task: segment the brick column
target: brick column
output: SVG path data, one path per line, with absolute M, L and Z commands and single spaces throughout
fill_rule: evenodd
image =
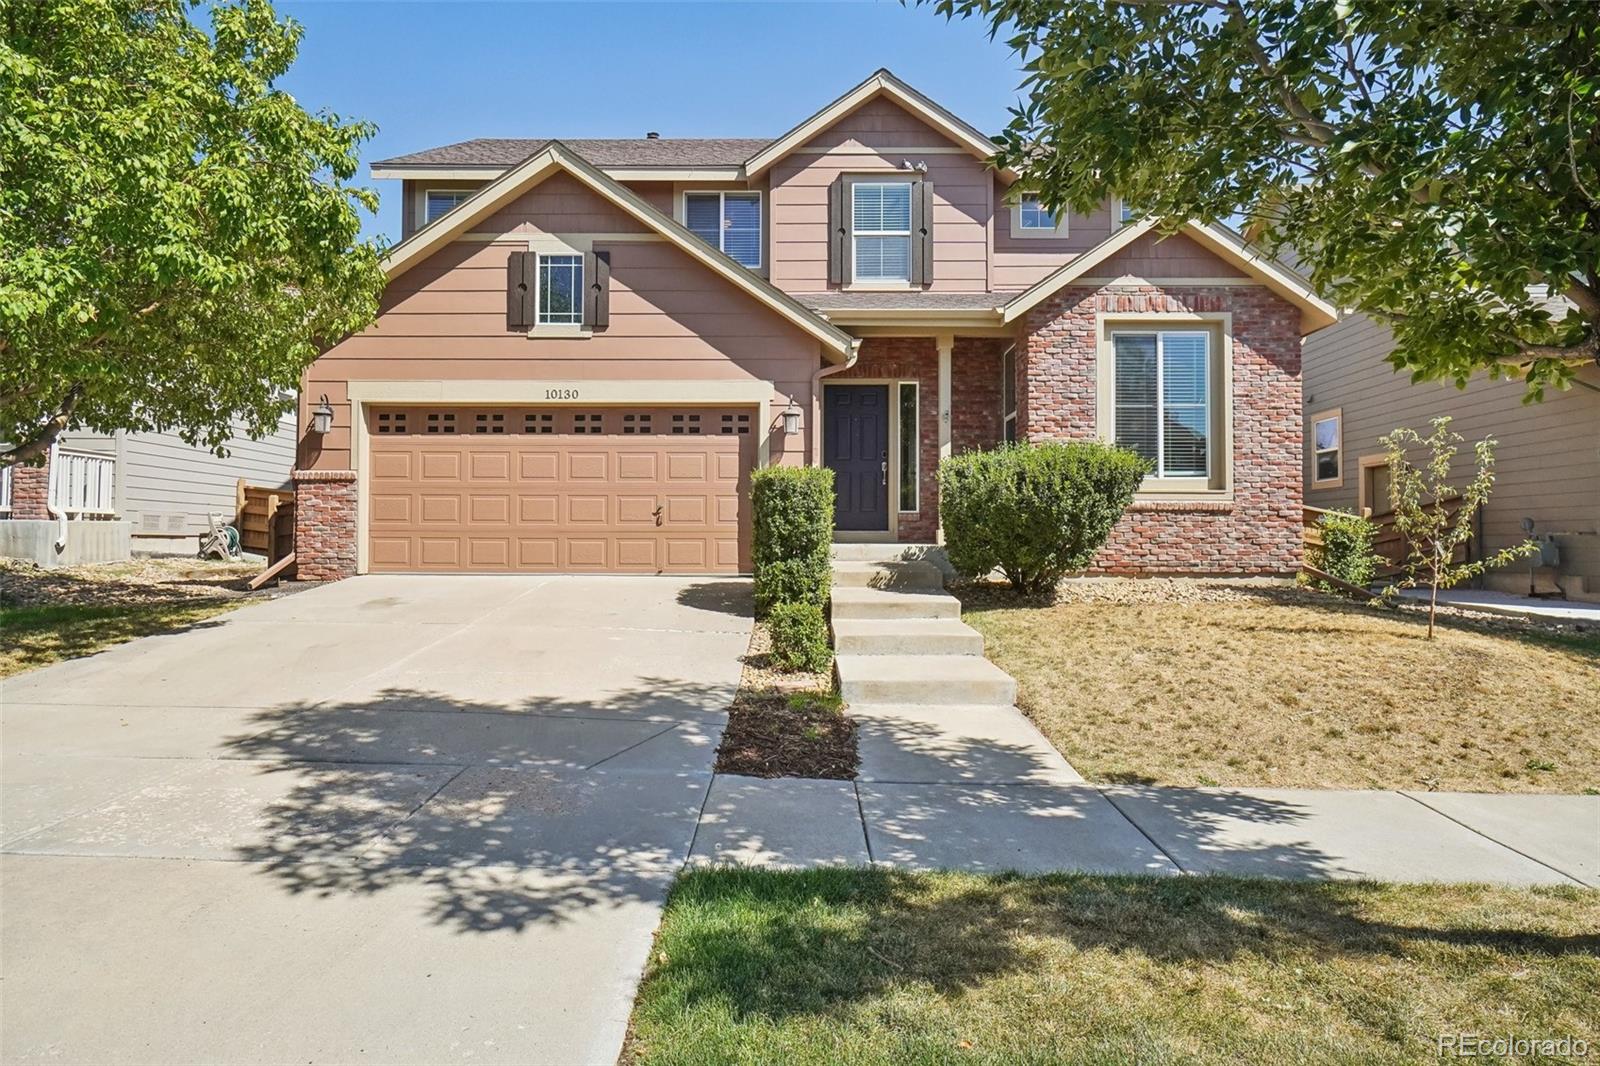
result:
M 48 520 L 50 516 L 47 507 L 49 487 L 50 470 L 47 459 L 43 465 L 18 464 L 11 467 L 12 490 L 10 518 L 16 520 Z
M 295 470 L 292 475 L 296 488 L 295 527 L 296 573 L 301 580 L 326 581 L 338 580 L 356 575 L 358 544 L 357 513 L 357 473 L 349 470 Z

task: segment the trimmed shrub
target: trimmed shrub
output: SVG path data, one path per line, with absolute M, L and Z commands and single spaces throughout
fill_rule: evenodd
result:
M 833 472 L 827 468 L 775 466 L 759 470 L 753 475 L 752 502 L 754 517 L 754 592 L 757 617 L 765 618 L 773 606 L 780 603 L 806 603 L 822 608 L 828 600 L 831 578 L 830 549 L 834 516 Z
M 1086 568 L 1129 503 L 1151 465 L 1132 451 L 1098 442 L 1074 442 L 1009 445 L 995 450 L 967 452 L 943 461 L 939 467 L 940 503 L 948 559 L 958 574 L 971 580 L 999 569 L 1019 593 L 1049 592 L 1066 573 Z
M 1311 550 L 1311 565 L 1334 577 L 1361 587 L 1367 586 L 1374 578 L 1380 560 L 1373 548 L 1373 541 L 1378 529 L 1375 523 L 1357 514 L 1343 511 L 1330 511 L 1319 518 L 1318 525 L 1323 541 L 1322 548 Z
M 766 621 L 772 641 L 772 659 L 779 669 L 791 672 L 825 670 L 832 661 L 832 652 L 822 608 L 812 603 L 776 603 L 770 608 Z

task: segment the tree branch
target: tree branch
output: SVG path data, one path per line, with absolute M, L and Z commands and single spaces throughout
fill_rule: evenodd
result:
M 38 458 L 46 453 L 59 435 L 67 426 L 82 395 L 83 383 L 74 383 L 67 391 L 57 411 L 30 440 L 16 444 L 0 451 L 0 467 L 8 466 Z

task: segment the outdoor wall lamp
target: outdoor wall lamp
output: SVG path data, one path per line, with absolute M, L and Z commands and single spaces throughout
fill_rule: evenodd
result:
M 782 414 L 784 433 L 788 435 L 795 435 L 800 431 L 801 411 L 792 399 Z
M 318 435 L 325 435 L 331 428 L 334 414 L 333 409 L 326 394 L 323 394 L 318 405 L 312 410 L 311 430 Z

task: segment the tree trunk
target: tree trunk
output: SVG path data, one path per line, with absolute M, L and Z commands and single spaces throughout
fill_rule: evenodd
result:
M 58 436 L 70 423 L 74 411 L 82 393 L 82 384 L 74 384 L 68 390 L 56 414 L 28 440 L 13 443 L 0 451 L 0 468 L 30 461 L 45 456 Z
M 1431 641 L 1434 637 L 1438 584 L 1439 579 L 1436 571 L 1432 576 L 1428 622 L 1427 639 Z

